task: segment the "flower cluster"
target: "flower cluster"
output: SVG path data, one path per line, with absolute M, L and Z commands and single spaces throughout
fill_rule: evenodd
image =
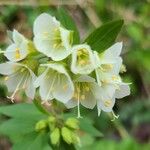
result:
M 91 49 L 90 45 L 84 43 L 76 45 L 73 45 L 73 31 L 68 30 L 63 27 L 60 22 L 56 20 L 56 18 L 44 13 L 37 17 L 34 23 L 33 30 L 34 36 L 33 41 L 26 38 L 17 31 L 15 29 L 12 33 L 12 42 L 5 51 L 0 51 L 6 56 L 9 61 L 5 63 L 0 64 L 0 74 L 6 75 L 5 80 L 7 86 L 9 91 L 13 93 L 9 98 L 13 101 L 15 96 L 16 92 L 23 89 L 28 97 L 34 99 L 37 87 L 39 90 L 39 94 L 42 100 L 42 101 L 46 102 L 55 99 L 65 104 L 67 108 L 72 108 L 77 106 L 78 110 L 78 117 L 80 117 L 80 104 L 87 108 L 92 109 L 97 106 L 98 110 L 98 114 L 102 110 L 106 112 L 113 112 L 113 108 L 116 99 L 122 98 L 130 94 L 130 89 L 127 83 L 123 82 L 119 74 L 121 70 L 122 66 L 122 59 L 120 55 L 122 48 L 122 43 L 120 42 L 115 44 L 103 52 L 99 53 Z

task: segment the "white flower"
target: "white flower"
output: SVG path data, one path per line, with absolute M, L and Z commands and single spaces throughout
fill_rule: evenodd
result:
M 75 74 L 87 74 L 91 73 L 94 69 L 94 59 L 92 51 L 90 47 L 86 44 L 79 44 L 81 45 L 74 46 L 72 50 L 72 56 L 71 71 Z
M 67 30 L 60 26 L 60 23 L 53 17 L 45 13 L 44 13 L 37 17 L 37 18 L 34 23 L 34 30 L 33 28 L 34 36 L 34 42 L 37 49 L 39 51 L 47 56 L 52 58 L 53 60 L 58 61 L 66 58 L 71 52 L 71 45 L 72 35 L 72 31 Z
M 35 81 L 36 77 L 32 71 L 25 65 L 17 63 L 9 62 L 4 63 L 0 64 L 0 74 L 6 75 L 5 80 L 7 88 L 8 86 L 8 91 L 14 93 L 9 97 L 13 102 L 16 92 L 17 92 L 22 89 L 24 89 L 27 96 L 33 99 L 35 94 L 35 89 L 33 83 Z
M 112 109 L 115 103 L 115 98 L 121 98 L 129 95 L 130 93 L 130 89 L 127 83 L 122 82 L 121 78 L 119 75 L 120 70 L 122 63 L 122 59 L 120 56 L 122 45 L 122 43 L 116 43 L 102 54 L 99 56 L 96 52 L 95 55 L 95 69 L 97 81 L 98 83 L 101 87 L 101 95 L 97 102 L 98 108 L 104 111 L 109 112 L 113 112 L 113 110 Z
M 1 53 L 5 53 L 4 54 L 7 58 L 9 60 L 15 62 L 22 60 L 27 56 L 29 52 L 28 51 L 28 40 L 22 35 L 17 31 L 15 30 L 14 29 L 12 33 L 13 43 L 10 45 L 9 45 L 7 49 L 5 50 L 7 51 L 1 51 Z
M 95 81 L 95 79 L 91 77 L 86 75 L 83 75 L 81 76 L 74 81 L 75 89 L 73 97 L 68 101 L 69 102 L 65 104 L 67 108 L 72 108 L 76 106 L 78 106 L 78 118 L 82 117 L 80 115 L 80 104 L 87 108 L 92 109 L 93 109 L 96 104 L 97 100 L 97 99 L 100 95 L 102 93 L 98 92 L 100 91 L 100 87 L 98 85 Z
M 35 86 L 38 87 L 40 87 L 39 91 L 41 96 L 42 100 L 46 101 L 54 99 L 54 98 L 64 103 L 66 103 L 72 96 L 74 91 L 74 87 L 70 77 L 69 75 L 63 66 L 63 65 L 56 63 L 51 63 L 47 64 L 43 64 L 40 66 L 46 67 L 45 71 L 39 76 L 35 82 Z

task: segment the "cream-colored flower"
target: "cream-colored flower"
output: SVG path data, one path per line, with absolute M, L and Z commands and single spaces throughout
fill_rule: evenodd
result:
M 9 60 L 15 62 L 22 60 L 27 56 L 29 52 L 28 49 L 28 45 L 29 41 L 21 34 L 17 31 L 15 29 L 12 33 L 13 43 L 10 45 L 8 47 L 5 51 L 1 51 L 0 53 L 4 53 L 4 54 L 7 58 Z
M 63 65 L 62 65 L 58 63 L 50 63 L 48 64 L 42 64 L 41 66 L 46 68 L 44 72 L 39 76 L 35 82 L 35 87 L 40 87 L 39 91 L 40 93 L 40 95 L 43 101 L 46 101 L 54 99 L 54 98 L 64 103 L 65 103 L 73 96 L 74 88 L 72 81 L 69 75 Z
M 14 93 L 9 97 L 13 102 L 15 94 L 20 90 L 24 89 L 27 96 L 33 99 L 35 94 L 35 89 L 33 83 L 35 81 L 36 77 L 32 70 L 27 67 L 27 66 L 23 64 L 10 62 L 5 62 L 7 63 L 0 64 L 0 74 L 6 75 L 5 80 L 7 88 L 8 86 L 8 91 Z
M 120 56 L 122 45 L 122 43 L 116 43 L 110 48 L 101 54 L 99 56 L 99 54 L 95 52 L 94 54 L 95 58 L 95 71 L 98 84 L 101 86 L 101 93 L 102 93 L 98 100 L 97 104 L 99 109 L 100 109 L 107 112 L 111 112 L 114 110 L 112 110 L 115 103 L 115 99 L 117 98 L 121 98 L 129 95 L 130 93 L 130 89 L 128 84 L 123 82 L 119 74 L 122 63 L 122 59 Z
M 33 27 L 34 37 L 34 43 L 37 49 L 37 50 L 56 61 L 62 60 L 64 59 L 71 53 L 72 31 L 70 31 L 62 27 L 59 22 L 55 19 L 56 18 L 51 16 L 48 14 L 44 13 L 37 17 L 34 23 L 34 29 Z
M 71 70 L 74 74 L 90 74 L 94 69 L 94 60 L 93 53 L 90 47 L 91 46 L 89 46 L 86 44 L 79 44 L 81 45 L 77 45 L 73 47 L 72 51 L 72 55 Z
M 75 90 L 74 93 L 73 97 L 68 101 L 68 103 L 64 104 L 68 107 L 66 108 L 72 108 L 76 106 L 78 107 L 78 118 L 80 118 L 81 117 L 80 112 L 80 104 L 87 108 L 92 109 L 93 109 L 96 104 L 97 100 L 97 99 L 100 95 L 101 94 L 99 88 L 100 90 L 100 88 L 97 83 L 96 83 L 94 78 L 91 77 L 86 75 L 83 75 L 81 76 L 75 80 L 74 81 Z

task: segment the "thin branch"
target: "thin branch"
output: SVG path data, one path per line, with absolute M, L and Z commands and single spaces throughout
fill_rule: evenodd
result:
M 66 5 L 77 5 L 77 3 L 73 0 L 61 0 L 63 1 L 59 0 L 54 0 L 56 1 L 48 0 L 40 0 L 42 1 L 34 0 L 0 0 L 0 5 L 10 5 L 25 6 L 30 6 L 34 7 L 39 6 L 51 6 Z
M 91 1 L 87 0 L 89 1 L 85 0 L 81 1 L 82 0 L 75 0 L 77 3 L 84 11 L 91 22 L 95 27 L 99 27 L 101 24 L 101 22 L 98 16 L 92 6 L 92 2 L 94 1 Z

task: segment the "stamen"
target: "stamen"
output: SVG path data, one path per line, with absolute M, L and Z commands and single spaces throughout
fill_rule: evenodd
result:
M 63 87 L 63 90 L 66 91 L 68 87 L 68 85 L 66 83 Z
M 88 53 L 87 49 L 83 48 L 82 50 L 84 53 Z
M 23 86 L 23 89 L 26 89 L 27 87 L 27 82 L 29 78 L 30 74 L 29 77 L 27 74 L 27 78 L 26 76 Z
M 78 56 L 81 56 L 82 54 L 81 50 L 80 52 L 79 50 L 77 53 Z
M 112 70 L 113 69 L 113 65 L 111 64 L 102 64 L 101 67 L 102 71 L 106 72 Z
M 80 60 L 79 63 L 80 65 L 84 65 L 87 64 L 85 60 Z
M 62 45 L 62 43 L 55 43 L 54 45 L 53 43 L 53 48 L 60 48 Z
M 56 79 L 57 75 L 55 75 L 49 89 L 48 93 L 47 93 L 45 101 L 47 101 L 50 93 L 54 90 L 54 87 L 53 86 Z
M 116 121 L 114 120 L 119 118 L 119 115 L 116 115 L 112 109 L 112 112 L 111 112 L 113 116 L 113 119 L 110 121 Z
M 99 117 L 101 113 L 101 110 L 98 106 L 97 104 L 98 116 Z
M 108 99 L 109 100 L 105 100 L 104 102 L 104 106 L 107 107 L 111 106 L 112 102 L 112 101 Z
M 6 81 L 10 78 L 7 76 L 3 79 Z
M 100 81 L 104 84 L 108 84 L 109 82 L 109 80 L 105 79 L 104 79 Z
M 78 97 L 77 95 L 78 99 L 78 103 L 77 104 L 78 110 L 78 114 L 77 118 L 82 118 L 80 112 L 80 92 L 77 93 Z M 80 89 L 80 84 L 78 88 Z M 79 91 L 80 91 L 80 90 L 79 89 Z
M 18 48 L 16 48 L 15 51 L 15 58 L 18 59 L 21 57 L 20 53 L 20 49 Z
M 114 75 L 112 76 L 112 80 L 118 80 L 120 78 L 118 76 Z
M 87 92 L 90 90 L 89 86 L 86 86 L 85 89 Z
M 23 80 L 26 75 L 26 73 L 21 79 L 19 83 L 17 85 L 15 90 L 11 96 L 9 97 L 8 95 L 7 98 L 11 100 L 12 103 L 14 103 L 14 97 L 19 89 L 19 87 L 21 84 Z

